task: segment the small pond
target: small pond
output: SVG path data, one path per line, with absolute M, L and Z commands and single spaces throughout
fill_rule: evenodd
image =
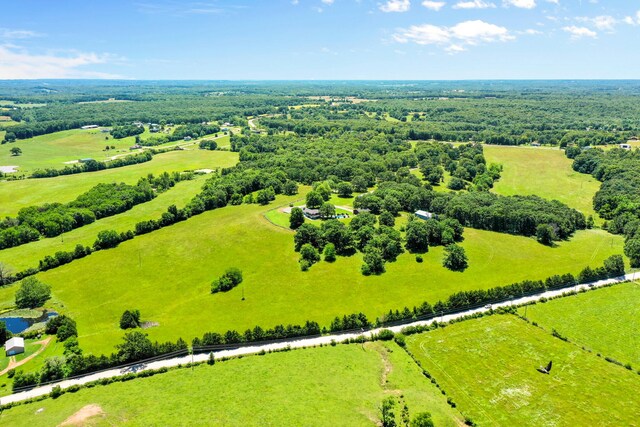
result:
M 54 311 L 49 311 L 43 310 L 42 315 L 38 317 L 0 317 L 0 321 L 5 322 L 7 328 L 12 334 L 16 334 L 20 333 L 24 331 L 33 325 L 37 323 L 45 322 L 50 318 L 58 315 L 58 313 Z

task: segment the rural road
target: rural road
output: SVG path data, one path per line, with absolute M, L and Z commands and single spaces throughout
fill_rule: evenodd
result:
M 332 341 L 341 342 L 347 339 L 356 338 L 363 335 L 367 337 L 378 333 L 383 329 L 389 329 L 396 333 L 409 326 L 424 326 L 429 325 L 436 321 L 445 322 L 489 310 L 488 308 L 482 307 L 450 314 L 427 320 L 413 322 L 391 327 L 374 329 L 360 333 L 349 333 L 328 335 L 319 337 L 293 339 L 288 341 L 266 344 L 260 344 L 227 350 L 218 351 L 214 353 L 216 359 L 244 355 L 254 354 L 262 351 L 279 350 L 288 347 L 292 349 L 317 346 L 321 344 L 328 345 Z M 115 377 L 131 372 L 138 372 L 146 370 L 173 367 L 193 362 L 206 362 L 210 356 L 207 352 L 202 354 L 190 355 L 140 364 L 133 367 L 119 368 L 100 372 L 39 387 L 0 398 L 0 404 L 16 402 L 44 395 L 49 394 L 54 386 L 59 386 L 64 389 L 73 385 L 80 385 L 105 378 Z M 505 307 L 511 305 L 519 305 L 545 298 L 555 297 L 567 292 L 593 288 L 634 280 L 638 273 L 632 273 L 616 278 L 602 280 L 587 284 L 581 284 L 571 287 L 548 291 L 500 303 L 492 304 L 492 308 Z

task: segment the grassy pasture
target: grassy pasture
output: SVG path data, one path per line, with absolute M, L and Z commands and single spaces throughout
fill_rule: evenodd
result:
M 118 168 L 50 178 L 20 180 L 0 182 L 0 217 L 16 215 L 21 208 L 39 204 L 56 202 L 65 203 L 70 201 L 99 183 L 114 182 L 122 182 L 133 184 L 141 177 L 151 173 L 156 175 L 165 172 L 191 170 L 206 168 L 230 167 L 237 163 L 239 154 L 225 151 L 213 151 L 193 149 L 192 150 L 174 151 L 157 155 L 149 162 Z
M 387 264 L 387 273 L 380 276 L 366 277 L 360 274 L 361 253 L 347 258 L 341 257 L 333 264 L 321 262 L 306 272 L 300 272 L 291 231 L 273 225 L 263 216 L 266 211 L 299 200 L 301 195 L 281 197 L 271 206 L 250 205 L 232 206 L 204 213 L 191 219 L 123 243 L 117 248 L 96 253 L 86 258 L 38 275 L 41 280 L 52 285 L 56 309 L 71 315 L 78 323 L 81 346 L 92 353 L 110 353 L 122 334 L 116 325 L 124 309 L 139 308 L 144 320 L 159 322 L 160 326 L 147 330 L 153 339 L 174 340 L 181 336 L 188 340 L 207 331 L 224 331 L 230 327 L 242 331 L 256 325 L 267 327 L 282 323 L 300 323 L 311 318 L 326 326 L 337 315 L 361 311 L 372 317 L 380 315 L 390 309 L 416 305 L 426 300 L 434 302 L 458 290 L 484 288 L 507 284 L 529 278 L 543 278 L 556 273 L 577 272 L 587 264 L 600 265 L 603 259 L 615 253 L 621 253 L 622 239 L 599 230 L 579 231 L 572 240 L 551 248 L 539 244 L 533 239 L 471 229 L 466 229 L 464 245 L 471 267 L 464 273 L 451 272 L 442 267 L 443 247 L 433 248 L 424 257 L 424 263 L 417 264 L 414 256 L 406 253 L 395 262 Z M 245 279 L 243 285 L 226 293 L 209 295 L 210 282 L 231 266 L 241 268 Z M 16 286 L 0 289 L 0 308 L 12 306 Z M 246 300 L 240 299 L 244 288 Z
M 599 182 L 591 176 L 573 171 L 571 166 L 572 160 L 565 157 L 564 152 L 560 150 L 537 147 L 519 147 L 484 145 L 484 153 L 488 163 L 501 163 L 504 168 L 499 181 L 495 183 L 493 191 L 498 194 L 507 195 L 536 195 L 548 199 L 556 199 L 582 212 L 586 215 L 595 215 L 592 204 L 593 196 L 600 186 Z
M 512 316 L 497 316 L 466 321 L 441 329 L 407 338 L 407 344 L 409 349 L 456 403 L 461 412 L 483 426 L 568 426 L 587 425 L 610 426 L 633 425 L 637 422 L 638 407 L 637 396 L 640 386 L 638 375 L 608 362 L 571 344 L 563 342 L 546 332 Z M 547 364 L 550 359 L 554 363 L 550 376 L 537 372 L 535 368 Z
M 206 178 L 202 175 L 197 175 L 195 180 L 179 182 L 174 188 L 158 195 L 154 200 L 135 206 L 130 210 L 114 216 L 104 218 L 86 226 L 76 229 L 55 238 L 44 238 L 38 241 L 15 247 L 2 250 L 1 256 L 4 263 L 18 272 L 30 267 L 38 267 L 38 261 L 48 255 L 52 255 L 58 251 L 72 251 L 78 243 L 87 246 L 91 246 L 99 232 L 106 229 L 112 229 L 119 232 L 135 229 L 135 224 L 141 221 L 160 218 L 161 214 L 166 211 L 168 206 L 174 204 L 180 207 L 186 205 L 191 198 L 200 192 Z
M 596 290 L 570 297 L 550 301 L 546 303 L 527 307 L 527 317 L 541 326 L 550 331 L 554 329 L 577 344 L 591 349 L 595 352 L 615 359 L 623 363 L 630 363 L 636 369 L 640 368 L 640 285 L 636 281 L 615 286 Z M 524 314 L 524 308 L 520 308 L 520 314 Z
M 221 362 L 213 366 L 199 365 L 192 370 L 181 369 L 148 378 L 96 387 L 66 394 L 59 398 L 19 406 L 0 413 L 0 424 L 16 426 L 56 426 L 88 404 L 100 405 L 104 414 L 87 421 L 94 425 L 128 425 L 133 426 L 166 425 L 322 425 L 367 426 L 379 419 L 379 405 L 388 396 L 401 396 L 408 407 L 410 416 L 429 410 L 437 426 L 455 426 L 460 424 L 461 416 L 448 406 L 445 399 L 434 386 L 424 379 L 419 369 L 408 356 L 396 344 L 368 343 L 362 347 L 358 345 L 343 345 L 248 357 Z M 395 413 L 399 420 L 401 408 L 397 403 Z
M 134 136 L 121 139 L 114 139 L 107 133 L 103 133 L 98 129 L 83 130 L 79 129 L 74 129 L 34 137 L 9 144 L 5 144 L 0 152 L 0 165 L 19 165 L 19 173 L 27 173 L 39 168 L 52 168 L 59 169 L 65 166 L 65 162 L 86 158 L 92 158 L 96 160 L 103 161 L 110 159 L 113 155 L 128 153 L 130 148 L 135 142 Z M 21 148 L 22 152 L 21 156 L 11 156 L 8 149 L 15 146 Z M 104 151 L 106 145 L 117 147 L 112 150 Z

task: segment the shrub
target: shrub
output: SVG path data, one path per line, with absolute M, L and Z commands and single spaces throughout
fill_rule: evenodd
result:
M 378 333 L 377 338 L 378 339 L 384 341 L 388 341 L 393 339 L 395 334 L 394 333 L 394 332 L 388 329 L 383 329 Z
M 332 243 L 328 243 L 325 247 L 323 251 L 324 259 L 327 262 L 334 262 L 336 259 L 336 252 L 335 245 Z
M 211 293 L 224 292 L 231 290 L 243 281 L 242 273 L 240 269 L 234 267 L 226 270 L 224 274 L 219 278 L 213 281 L 211 287 Z
M 120 329 L 127 329 L 136 328 L 140 326 L 140 311 L 136 309 L 134 310 L 125 310 L 121 317 L 120 322 Z

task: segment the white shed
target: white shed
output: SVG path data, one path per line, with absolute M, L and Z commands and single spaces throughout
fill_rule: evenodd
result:
M 419 210 L 414 213 L 418 218 L 420 218 L 426 220 L 430 219 L 435 218 L 435 215 L 432 213 L 423 210 Z
M 5 348 L 6 356 L 11 356 L 19 354 L 24 353 L 25 347 L 24 338 L 20 337 L 14 337 L 5 342 Z

